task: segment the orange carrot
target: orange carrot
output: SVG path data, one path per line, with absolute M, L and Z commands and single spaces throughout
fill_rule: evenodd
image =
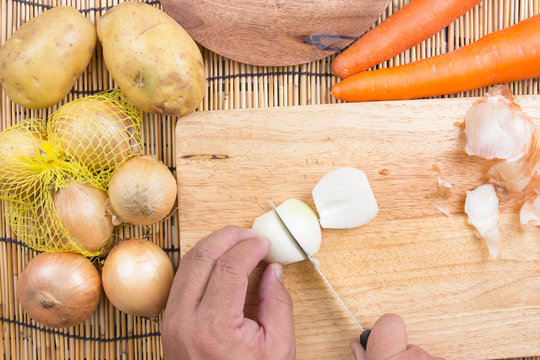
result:
M 439 32 L 482 0 L 413 0 L 401 9 L 363 36 L 341 54 L 337 56 L 332 64 L 332 71 L 334 75 L 344 78 L 363 71 L 397 55 Z
M 540 13 L 505 29 L 487 35 L 475 42 L 451 52 L 404 65 L 360 73 L 352 76 L 334 85 L 332 92 L 336 98 L 348 101 L 364 101 L 410 99 L 456 93 L 494 84 L 540 77 Z

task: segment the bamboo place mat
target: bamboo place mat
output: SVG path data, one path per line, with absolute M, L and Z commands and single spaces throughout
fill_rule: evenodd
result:
M 12 359 L 34 358 L 41 359 L 111 359 L 115 358 L 148 359 L 162 358 L 159 323 L 120 313 L 104 298 L 96 311 L 84 324 L 66 329 L 46 328 L 32 321 L 23 311 L 16 299 L 16 285 L 18 277 L 28 260 L 36 254 L 17 239 L 5 221 L 5 207 L 1 206 L 0 277 L 1 281 L 0 318 L 3 334 L 0 349 L 3 358 Z M 332 56 L 313 63 L 287 67 L 258 67 L 235 62 L 203 49 L 206 68 L 207 84 L 206 94 L 198 111 L 334 103 L 330 90 L 337 79 L 329 73 Z M 378 66 L 389 67 L 445 52 L 470 43 L 488 33 L 506 27 L 540 12 L 540 0 L 485 0 L 433 38 Z M 74 6 L 93 22 L 109 8 L 117 4 L 118 0 L 1 0 L 1 23 L 0 36 L 2 45 L 12 33 L 24 23 L 48 8 L 60 5 Z M 115 86 L 102 61 L 101 50 L 99 46 L 88 68 L 64 101 L 52 108 L 37 111 L 25 109 L 12 103 L 2 90 L 1 98 L 1 130 L 29 117 L 44 118 L 65 102 Z M 175 142 L 174 131 L 177 118 L 145 114 L 143 129 L 145 152 L 155 154 L 175 172 Z M 158 244 L 168 253 L 176 267 L 179 261 L 179 234 L 176 214 L 159 224 L 148 228 L 119 229 L 118 237 L 144 236 Z M 539 78 L 510 84 L 514 94 L 538 94 L 540 90 Z M 379 22 L 406 4 L 407 0 L 394 0 L 380 18 Z M 459 97 L 483 95 L 485 88 L 453 96 Z M 160 6 L 156 0 L 151 5 Z

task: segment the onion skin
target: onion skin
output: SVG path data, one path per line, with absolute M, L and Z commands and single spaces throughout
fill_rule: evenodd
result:
M 29 261 L 19 278 L 17 288 L 17 297 L 23 309 L 31 318 L 37 322 L 50 327 L 67 327 L 79 324 L 85 320 L 97 309 L 101 296 L 101 279 L 95 266 L 86 258 L 80 254 L 70 253 L 41 253 Z
M 122 241 L 113 247 L 106 258 L 102 271 L 102 281 L 107 298 L 118 309 L 130 315 L 140 316 L 151 319 L 155 319 L 163 309 L 166 304 L 174 276 L 172 264 L 168 256 L 160 247 L 149 241 L 141 239 L 131 239 Z
M 164 219 L 171 211 L 176 199 L 177 191 L 177 186 L 175 178 L 168 168 L 160 161 L 148 156 L 141 156 L 129 159 L 115 170 L 110 179 L 108 193 L 113 214 L 120 219 L 115 222 L 125 222 L 137 225 L 152 225 Z
M 55 195 L 54 200 L 56 211 L 69 234 L 72 241 L 85 250 L 90 252 L 102 249 L 107 243 L 114 229 L 111 216 L 107 211 L 106 202 L 108 198 L 106 192 L 87 184 L 73 182 L 66 187 L 59 189 Z
M 61 107 L 53 114 L 49 123 L 49 139 L 59 144 L 66 153 L 92 171 L 99 171 L 105 169 L 112 169 L 131 156 L 142 154 L 142 149 L 134 138 L 138 130 L 135 121 L 128 116 L 122 107 L 106 99 L 87 97 L 66 104 Z

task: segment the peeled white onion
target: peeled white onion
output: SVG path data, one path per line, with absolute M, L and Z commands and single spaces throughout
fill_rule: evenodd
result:
M 107 243 L 114 229 L 112 221 L 112 217 L 107 210 L 107 193 L 100 189 L 94 187 L 87 183 L 82 183 L 72 182 L 67 187 L 59 189 L 54 196 L 54 203 L 56 211 L 69 235 L 72 241 L 78 246 L 87 251 L 92 252 L 102 249 Z
M 122 241 L 113 247 L 107 256 L 102 271 L 102 280 L 105 293 L 110 302 L 118 309 L 130 315 L 140 316 L 154 320 L 164 308 L 171 288 L 174 275 L 171 261 L 165 252 L 157 245 L 149 241 L 141 239 L 131 239 Z
M 289 199 L 276 208 L 283 221 L 283 223 L 274 209 L 256 218 L 253 224 L 252 228 L 257 234 L 267 237 L 271 242 L 271 247 L 264 260 L 270 263 L 278 262 L 284 265 L 304 260 L 305 256 L 295 241 L 294 238 L 301 244 L 303 249 L 311 256 L 318 252 L 321 244 L 321 231 L 317 217 L 313 211 L 308 205 L 297 199 Z
M 373 219 L 378 214 L 378 205 L 366 175 L 360 170 L 353 168 L 347 167 L 334 170 L 328 173 L 321 178 L 312 191 L 314 202 L 320 217 L 320 223 L 323 228 L 343 229 L 361 226 Z
M 476 228 L 479 234 L 486 242 L 491 258 L 496 259 L 498 255 L 499 240 L 501 236 L 498 227 L 498 214 L 499 200 L 492 184 L 484 184 L 471 191 L 467 191 L 465 206 L 465 212 L 468 216 L 468 222 Z
M 140 156 L 129 159 L 118 167 L 111 176 L 108 191 L 113 214 L 116 218 L 112 218 L 115 224 L 123 222 L 139 225 L 151 225 L 163 220 L 171 211 L 176 199 L 177 189 L 175 177 L 164 163 L 149 156 Z
M 96 309 L 101 297 L 101 280 L 97 270 L 90 260 L 79 254 L 71 253 L 41 253 L 29 261 L 19 278 L 17 286 L 17 297 L 23 309 L 33 320 L 44 325 L 52 327 L 69 327 L 80 323 L 87 319 Z

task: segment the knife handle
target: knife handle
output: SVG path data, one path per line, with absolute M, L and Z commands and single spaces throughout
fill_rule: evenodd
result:
M 363 331 L 361 335 L 360 336 L 360 342 L 363 348 L 366 349 L 367 349 L 367 344 L 371 331 L 372 330 L 368 329 L 364 331 Z

